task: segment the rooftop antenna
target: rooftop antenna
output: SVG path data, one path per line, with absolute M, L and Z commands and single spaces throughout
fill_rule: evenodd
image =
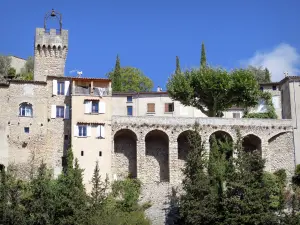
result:
M 80 78 L 83 72 L 81 71 L 77 71 L 77 77 Z
M 284 72 L 285 77 L 289 76 L 288 75 L 288 71 Z

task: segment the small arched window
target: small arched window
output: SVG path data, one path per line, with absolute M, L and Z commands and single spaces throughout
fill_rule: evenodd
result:
M 32 105 L 29 103 L 24 103 L 26 102 L 20 104 L 19 112 L 19 116 L 26 117 L 32 117 L 33 113 L 32 110 Z

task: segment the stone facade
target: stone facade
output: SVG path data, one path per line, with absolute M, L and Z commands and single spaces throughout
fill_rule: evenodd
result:
M 295 165 L 294 160 L 293 131 L 292 120 L 286 120 L 235 119 L 209 118 L 179 118 L 155 117 L 155 119 L 147 117 L 129 117 L 113 116 L 112 121 L 113 148 L 112 159 L 112 172 L 119 180 L 130 173 L 140 179 L 143 183 L 141 202 L 152 201 L 152 207 L 146 212 L 154 224 L 164 224 L 166 219 L 166 214 L 168 210 L 170 198 L 174 189 L 180 189 L 182 178 L 182 170 L 187 154 L 187 146 L 185 141 L 189 131 L 191 131 L 196 121 L 200 126 L 200 131 L 199 135 L 204 142 L 207 149 L 209 152 L 209 140 L 213 133 L 217 138 L 220 133 L 226 134 L 235 142 L 237 138 L 236 131 L 238 128 L 244 141 L 244 148 L 257 149 L 261 151 L 262 157 L 266 159 L 266 170 L 272 172 L 282 168 L 286 169 L 289 178 L 293 174 Z
M 58 32 L 56 29 L 52 29 L 48 32 L 43 28 L 37 28 L 36 31 L 34 49 L 34 81 L 46 81 L 47 76 L 64 76 L 65 64 L 68 51 L 68 30 L 62 30 Z
M 51 118 L 51 105 L 70 105 L 70 96 L 60 95 L 62 96 L 53 96 L 52 89 L 53 78 L 48 77 L 47 82 L 37 82 L 11 81 L 9 85 L 0 87 L 0 97 L 2 104 L 0 112 L 1 153 L 0 158 L 1 163 L 6 166 L 10 163 L 16 163 L 22 165 L 28 165 L 28 162 L 34 153 L 37 163 L 43 160 L 54 169 L 56 175 L 60 172 L 62 166 L 61 159 L 63 155 L 63 151 L 70 143 L 70 120 L 63 118 L 55 119 Z M 21 106 L 25 103 L 31 107 L 31 113 L 27 115 L 20 115 Z M 66 141 L 65 135 L 69 136 Z

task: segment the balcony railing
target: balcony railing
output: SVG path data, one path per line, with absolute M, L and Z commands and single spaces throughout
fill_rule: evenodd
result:
M 85 87 L 75 86 L 75 88 L 73 94 L 77 95 L 81 95 L 98 96 L 107 96 L 111 94 L 109 88 L 98 87 L 94 87 L 92 92 L 90 87 Z

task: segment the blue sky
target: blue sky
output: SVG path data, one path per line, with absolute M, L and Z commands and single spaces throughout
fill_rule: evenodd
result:
M 181 67 L 186 68 L 199 66 L 201 42 L 205 43 L 208 62 L 212 65 L 219 66 L 229 69 L 245 66 L 249 64 L 267 66 L 271 71 L 275 82 L 283 77 L 283 71 L 288 71 L 290 75 L 299 75 L 300 61 L 300 30 L 299 26 L 300 18 L 300 0 L 251 0 L 246 1 L 236 0 L 203 0 L 154 0 L 150 1 L 134 0 L 91 0 L 87 1 L 69 0 L 53 0 L 49 1 L 33 0 L 0 0 L 1 12 L 0 26 L 2 31 L 0 37 L 0 54 L 10 54 L 25 58 L 33 54 L 33 40 L 36 27 L 43 27 L 44 14 L 54 8 L 63 14 L 63 28 L 69 30 L 69 50 L 65 74 L 69 76 L 69 71 L 76 69 L 83 71 L 83 77 L 102 77 L 114 67 L 116 55 L 120 54 L 121 66 L 133 66 L 140 69 L 154 81 L 155 87 L 159 85 L 164 87 L 169 76 L 174 71 L 176 54 L 180 57 Z M 51 27 L 59 25 L 51 21 Z

